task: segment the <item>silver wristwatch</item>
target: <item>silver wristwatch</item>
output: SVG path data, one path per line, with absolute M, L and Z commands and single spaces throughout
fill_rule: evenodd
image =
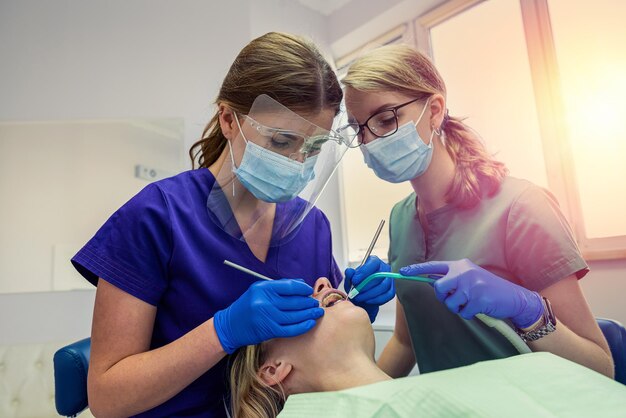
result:
M 550 302 L 546 297 L 542 297 L 544 309 L 541 320 L 537 324 L 537 325 L 528 331 L 524 331 L 520 329 L 516 329 L 517 334 L 521 337 L 524 342 L 535 341 L 543 337 L 556 330 L 556 319 L 553 313 Z

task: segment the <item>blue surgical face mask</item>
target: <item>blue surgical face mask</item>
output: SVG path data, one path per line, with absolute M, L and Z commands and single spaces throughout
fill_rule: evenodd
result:
M 372 169 L 379 178 L 392 183 L 398 183 L 410 180 L 423 174 L 427 169 L 432 159 L 433 145 L 433 139 L 431 134 L 430 144 L 426 145 L 417 132 L 416 127 L 424 114 L 427 107 L 427 102 L 416 123 L 410 122 L 403 125 L 393 134 L 387 137 L 377 139 L 360 147 L 366 164 Z
M 234 172 L 241 184 L 257 198 L 264 201 L 274 203 L 289 201 L 297 196 L 315 176 L 314 167 L 317 156 L 307 157 L 304 163 L 286 157 L 264 148 L 246 139 L 240 127 L 240 132 L 246 143 L 244 154 L 239 167 L 235 166 L 231 148 L 231 157 L 233 164 Z

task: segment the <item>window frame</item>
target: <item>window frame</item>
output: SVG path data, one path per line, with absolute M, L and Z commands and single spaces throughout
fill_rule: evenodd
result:
M 519 0 L 526 43 L 529 64 L 537 109 L 541 140 L 545 160 L 548 185 L 560 203 L 562 210 L 572 229 L 583 256 L 587 260 L 609 260 L 626 258 L 626 235 L 597 238 L 589 238 L 586 234 L 584 219 L 570 142 L 568 137 L 566 117 L 559 78 L 557 58 L 549 12 L 548 0 Z M 412 26 L 415 42 L 414 46 L 421 52 L 432 58 L 433 54 L 430 34 L 430 30 L 441 23 L 485 1 L 486 0 L 451 0 L 412 20 Z

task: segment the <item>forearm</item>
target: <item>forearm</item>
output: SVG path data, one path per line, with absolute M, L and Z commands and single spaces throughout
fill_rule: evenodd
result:
M 532 351 L 541 351 L 550 352 L 594 370 L 611 378 L 614 378 L 614 368 L 612 360 L 609 354 L 602 348 L 594 342 L 578 335 L 571 330 L 564 324 L 557 321 L 557 326 L 555 331 L 540 339 L 528 344 Z
M 414 352 L 410 344 L 405 344 L 400 341 L 394 332 L 394 334 L 384 349 L 378 361 L 378 367 L 384 371 L 388 375 L 393 378 L 397 378 L 407 376 L 415 365 L 416 363 Z
M 174 396 L 221 360 L 225 354 L 213 326 L 213 318 L 173 342 L 160 348 L 126 357 L 109 368 L 100 372 L 90 370 L 88 383 L 90 408 L 97 417 L 120 417 L 133 415 L 161 404 Z

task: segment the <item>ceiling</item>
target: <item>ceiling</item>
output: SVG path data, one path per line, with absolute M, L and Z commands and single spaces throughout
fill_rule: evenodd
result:
M 296 0 L 301 4 L 312 10 L 313 10 L 326 16 L 328 16 L 333 12 L 351 1 L 352 0 Z

